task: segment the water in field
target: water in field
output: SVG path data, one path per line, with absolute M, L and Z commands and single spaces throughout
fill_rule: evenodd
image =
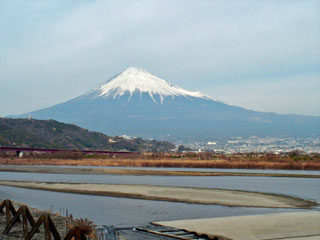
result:
M 216 205 L 205 205 L 131 199 L 77 194 L 61 193 L 0 186 L 0 199 L 8 198 L 16 201 L 23 202 L 33 207 L 44 209 L 50 209 L 57 212 L 65 213 L 67 209 L 71 213 L 76 217 L 88 218 L 99 225 L 132 226 L 146 224 L 153 221 L 197 218 L 230 216 L 295 211 L 300 210 L 260 208 L 236 207 L 227 207 Z M 35 181 L 58 182 L 100 183 L 119 184 L 140 184 L 213 188 L 231 189 L 263 192 L 283 194 L 316 201 L 320 203 L 320 178 L 289 178 L 267 177 L 238 177 L 225 176 L 221 177 L 185 176 L 142 176 L 108 175 L 48 174 L 30 173 L 22 173 L 0 172 L 0 180 L 14 180 Z M 320 174 L 320 171 L 312 171 L 312 174 Z M 285 173 L 296 173 L 296 171 L 285 171 Z M 256 172 L 256 170 L 245 170 L 247 173 L 251 171 Z M 267 172 L 278 172 L 280 171 L 268 171 Z

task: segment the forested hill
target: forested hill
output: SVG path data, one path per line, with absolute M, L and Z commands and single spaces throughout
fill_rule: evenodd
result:
M 138 138 L 127 139 L 120 137 L 112 137 L 96 132 L 92 132 L 88 130 L 72 124 L 67 124 L 53 120 L 18 119 L 0 118 L 0 147 L 19 147 L 42 148 L 70 149 L 83 150 L 109 150 L 148 151 L 168 151 L 175 148 L 174 144 L 165 141 L 145 140 Z

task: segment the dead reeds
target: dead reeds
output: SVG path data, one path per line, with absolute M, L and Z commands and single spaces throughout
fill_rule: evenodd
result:
M 104 166 L 117 167 L 121 166 L 132 167 L 152 167 L 185 168 L 221 168 L 244 169 L 277 169 L 300 170 L 320 170 L 320 154 L 289 154 L 279 154 L 279 155 L 267 153 L 228 154 L 200 153 L 174 153 L 170 154 L 154 153 L 136 153 L 128 155 L 86 155 L 68 156 L 60 155 L 56 158 L 55 154 L 33 155 L 28 155 L 21 158 L 12 156 L 10 157 L 4 156 L 0 158 L 0 164 L 7 165 L 59 165 L 82 166 Z

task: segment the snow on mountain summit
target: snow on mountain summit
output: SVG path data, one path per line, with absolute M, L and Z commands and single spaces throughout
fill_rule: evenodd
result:
M 162 103 L 164 97 L 169 96 L 173 97 L 177 96 L 192 97 L 209 98 L 209 97 L 199 92 L 195 92 L 189 91 L 174 85 L 170 83 L 165 80 L 151 74 L 145 70 L 138 68 L 130 67 L 103 85 L 98 89 L 100 92 L 99 96 L 108 97 L 110 96 L 114 98 L 124 95 L 125 93 L 129 93 L 131 97 L 133 93 L 137 91 L 141 93 L 148 93 L 151 98 L 155 101 L 154 95 L 159 95 Z

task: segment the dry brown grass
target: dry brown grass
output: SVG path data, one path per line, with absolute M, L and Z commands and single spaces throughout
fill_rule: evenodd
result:
M 269 154 L 235 154 L 231 155 L 204 153 L 169 154 L 149 153 L 142 154 L 118 155 L 80 155 L 71 157 L 60 155 L 58 157 L 53 154 L 49 155 L 28 155 L 22 158 L 18 158 L 13 156 L 0 156 L 0 164 L 7 165 L 60 165 L 83 166 L 108 166 L 117 167 L 121 166 L 132 167 L 163 167 L 204 168 L 261 169 L 278 169 L 301 170 L 320 170 L 320 154 L 296 155 L 285 154 L 281 155 Z
M 83 233 L 89 237 L 91 239 L 96 239 L 96 228 L 97 226 L 91 221 L 86 218 L 85 219 L 81 218 L 79 219 L 75 219 L 71 213 L 67 218 L 66 216 L 66 230 L 68 231 L 74 227 L 79 227 Z

